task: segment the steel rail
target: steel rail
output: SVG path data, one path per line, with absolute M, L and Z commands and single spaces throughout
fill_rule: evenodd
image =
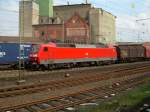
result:
M 113 78 L 117 78 L 130 75 L 138 73 L 149 72 L 150 68 L 149 66 L 144 66 L 140 68 L 129 69 L 125 68 L 127 69 L 123 69 L 115 70 L 110 72 L 109 70 L 109 72 L 101 73 L 101 75 L 96 74 L 96 75 L 79 77 L 77 78 L 72 78 L 63 80 L 47 82 L 47 83 L 36 84 L 24 86 L 15 87 L 0 89 L 0 96 L 1 98 L 8 97 L 12 96 L 25 94 L 29 94 L 41 91 L 48 89 L 54 90 L 56 89 L 60 89 L 60 88 L 76 86 L 85 84 L 94 82 L 98 82 L 103 80 L 107 80 Z
M 32 109 L 31 106 L 35 105 L 37 106 L 38 104 L 45 103 L 50 104 L 47 102 L 51 101 L 56 100 L 54 101 L 62 102 L 62 99 L 74 97 L 77 100 L 69 100 L 71 101 L 64 100 L 67 102 L 60 103 L 62 104 L 52 106 L 44 109 L 44 108 L 39 111 L 37 109 L 37 111 L 35 110 L 34 112 L 45 112 L 61 110 L 71 106 L 80 105 L 78 104 L 86 103 L 92 100 L 97 99 L 105 99 L 105 97 L 103 96 L 107 95 L 108 97 L 112 97 L 111 93 L 112 95 L 113 93 L 118 94 L 121 92 L 119 91 L 123 91 L 129 88 L 132 88 L 138 85 L 143 83 L 145 78 L 147 78 L 147 75 L 143 75 L 143 76 L 131 78 L 131 79 L 129 78 L 125 80 L 119 81 L 114 82 L 111 86 L 112 86 L 110 89 L 110 85 L 106 86 L 101 85 L 98 87 L 91 89 L 85 89 L 79 92 L 71 94 L 63 95 L 65 96 L 54 97 L 50 97 L 46 99 L 37 101 L 36 102 L 32 102 L 27 104 L 22 104 L 12 107 L 6 107 L 4 108 L 0 107 L 1 112 L 12 111 L 12 112 L 17 111 L 17 109 L 25 108 L 26 109 Z M 83 97 L 85 94 L 85 98 L 81 98 L 82 99 L 77 98 L 79 95 L 79 98 L 82 94 Z M 117 85 L 115 84 L 119 82 L 120 85 Z M 90 94 L 92 93 L 94 95 L 89 95 L 90 92 Z M 34 111 L 30 111 L 32 112 Z

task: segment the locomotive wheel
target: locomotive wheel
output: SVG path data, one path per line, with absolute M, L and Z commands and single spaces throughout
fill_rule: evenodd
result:
M 42 71 L 46 70 L 46 67 L 44 65 L 40 65 L 39 70 L 43 70 Z

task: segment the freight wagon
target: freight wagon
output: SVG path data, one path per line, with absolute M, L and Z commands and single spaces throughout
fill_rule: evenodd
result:
M 145 47 L 141 44 L 135 44 L 129 45 L 131 44 L 127 44 L 125 45 L 119 45 L 115 46 L 117 51 L 117 55 L 119 56 L 117 56 L 119 61 L 125 62 L 125 61 L 129 62 L 130 61 L 137 61 L 144 60 L 146 57 L 146 51 Z
M 143 46 L 145 47 L 146 51 L 146 56 L 147 60 L 150 60 L 150 44 L 144 44 Z
M 29 54 L 32 48 L 32 45 L 30 44 L 21 44 L 21 45 L 19 48 L 19 43 L 0 43 L 0 65 L 10 65 L 14 66 L 12 65 L 17 65 L 19 60 L 19 49 L 20 47 L 21 49 L 21 59 L 24 59 L 25 63 L 27 63 L 29 58 Z
M 21 59 L 23 59 L 27 67 L 30 68 L 30 65 L 34 65 L 31 67 L 41 68 L 45 67 L 51 69 L 59 67 L 68 66 L 81 66 L 85 64 L 85 66 L 88 65 L 100 65 L 106 63 L 108 64 L 116 62 L 116 61 L 121 62 L 141 61 L 142 60 L 150 60 L 150 45 L 135 44 L 117 45 L 115 47 L 111 47 L 111 48 L 105 45 L 101 44 L 94 45 L 74 44 L 55 43 L 39 44 L 31 44 L 23 43 L 25 44 L 21 44 L 22 54 Z M 0 43 L 0 66 L 6 65 L 10 65 L 14 67 L 16 67 L 17 64 L 18 66 L 19 58 L 19 44 L 17 43 Z

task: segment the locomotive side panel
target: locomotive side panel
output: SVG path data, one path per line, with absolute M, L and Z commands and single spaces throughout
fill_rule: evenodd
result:
M 57 63 L 63 63 L 80 62 L 97 61 L 112 60 L 116 60 L 117 56 L 117 54 L 115 48 L 65 48 L 51 47 L 47 47 L 49 46 L 41 48 L 39 56 L 40 56 L 40 63 L 42 64 L 46 64 L 50 63 L 48 64 Z M 44 50 L 45 49 L 47 50 Z

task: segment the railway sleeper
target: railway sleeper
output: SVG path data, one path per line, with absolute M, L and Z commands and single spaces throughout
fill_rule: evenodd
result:
M 26 107 L 27 110 L 31 112 L 43 111 L 42 110 L 44 109 L 42 109 L 36 105 L 33 105 L 29 107 Z
M 99 98 L 103 95 L 99 93 L 101 93 L 101 90 L 100 90 L 98 95 L 89 97 L 87 99 L 86 97 L 84 98 L 78 99 L 77 101 L 67 104 L 69 103 L 62 105 L 62 102 L 61 104 L 59 100 L 54 100 L 53 99 L 53 103 L 55 101 L 55 103 L 54 107 L 48 108 L 47 108 L 43 111 L 45 112 L 45 110 L 51 110 L 55 109 L 53 110 L 58 109 L 62 109 L 60 108 L 64 109 L 62 108 L 69 106 L 73 106 L 77 104 L 81 104 L 83 101 L 83 103 L 93 100 L 91 99 Z M 127 85 L 125 85 L 121 86 L 121 90 L 125 90 L 127 86 L 128 87 L 132 86 L 133 87 L 138 84 L 141 84 L 142 81 L 139 81 L 134 83 L 133 81 L 133 84 L 127 83 Z M 118 90 L 118 89 L 116 91 L 120 92 Z M 78 96 L 77 94 L 76 98 Z M 81 94 L 83 95 L 82 92 Z M 107 92 L 107 89 L 106 90 Z M 80 94 L 79 95 L 80 97 Z

